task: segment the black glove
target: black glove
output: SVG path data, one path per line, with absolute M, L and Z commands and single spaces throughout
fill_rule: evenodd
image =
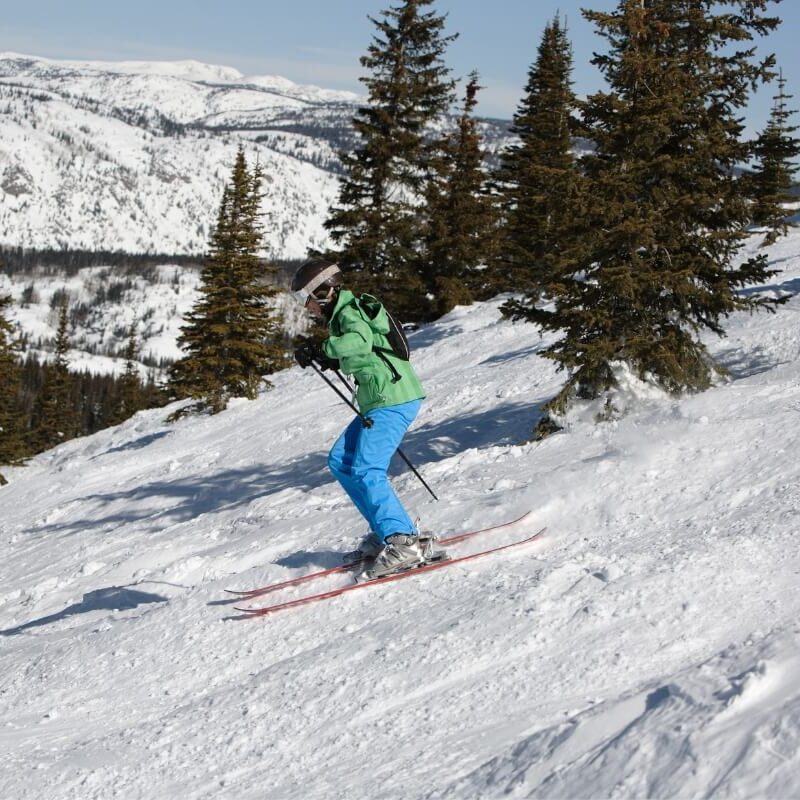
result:
M 295 361 L 304 369 L 310 366 L 318 357 L 319 347 L 314 341 L 306 341 L 296 348 L 294 352 Z
M 315 361 L 322 370 L 335 369 L 339 369 L 339 361 L 327 356 L 322 349 L 319 343 L 312 341 L 307 341 L 300 345 L 295 351 L 294 355 L 297 362 L 302 368 L 306 368 Z
M 318 359 L 316 359 L 321 369 L 324 371 L 329 369 L 334 370 L 338 370 L 340 365 L 338 360 L 327 356 L 320 348 Z

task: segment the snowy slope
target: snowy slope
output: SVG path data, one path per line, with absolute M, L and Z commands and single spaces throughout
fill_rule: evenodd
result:
M 796 544 L 800 509 L 800 297 L 775 314 L 731 318 L 728 339 L 711 343 L 732 379 L 701 395 L 675 400 L 629 388 L 639 402 L 622 421 L 595 427 L 577 417 L 568 431 L 536 444 L 522 442 L 535 421 L 536 405 L 554 394 L 562 379 L 535 352 L 544 345 L 535 327 L 500 321 L 494 302 L 458 310 L 410 337 L 429 398 L 403 447 L 443 498 L 435 504 L 410 474 L 398 469 L 395 484 L 425 527 L 446 532 L 493 524 L 533 510 L 531 522 L 491 535 L 500 544 L 547 525 L 546 538 L 523 549 L 258 620 L 235 621 L 223 589 L 259 585 L 334 564 L 364 528 L 325 470 L 325 451 L 350 415 L 318 377 L 295 368 L 277 376 L 274 390 L 214 417 L 165 425 L 165 411 L 143 412 L 122 425 L 42 454 L 1 489 L 3 558 L 0 562 L 0 798 L 279 798 L 287 800 L 345 798 L 788 798 L 800 796 L 800 555 Z M 800 291 L 800 234 L 775 245 L 771 258 L 784 271 L 767 291 Z

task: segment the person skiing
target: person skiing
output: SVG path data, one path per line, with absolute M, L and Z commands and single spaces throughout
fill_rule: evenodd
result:
M 291 284 L 293 295 L 309 313 L 327 324 L 328 336 L 322 343 L 307 341 L 295 350 L 295 360 L 304 369 L 315 363 L 322 369 L 338 369 L 354 378 L 357 385 L 356 401 L 360 414 L 346 428 L 333 445 L 328 456 L 329 469 L 371 528 L 354 556 L 374 559 L 363 575 L 369 580 L 425 562 L 424 547 L 409 515 L 387 479 L 390 460 L 419 411 L 425 395 L 422 385 L 409 361 L 395 355 L 389 342 L 390 322 L 385 309 L 374 297 L 365 294 L 358 297 L 344 286 L 344 275 L 334 262 L 321 258 L 310 258 L 298 269 Z

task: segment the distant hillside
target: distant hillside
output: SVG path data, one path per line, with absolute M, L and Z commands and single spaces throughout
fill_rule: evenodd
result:
M 277 258 L 301 258 L 309 247 L 323 248 L 328 240 L 322 225 L 338 191 L 339 152 L 353 146 L 351 120 L 362 98 L 352 93 L 298 85 L 277 76 L 244 76 L 233 68 L 189 62 L 72 62 L 0 52 L 0 244 L 33 248 L 101 250 L 147 253 L 195 254 L 204 251 L 237 147 L 244 143 L 248 158 L 259 161 L 265 170 L 264 203 L 267 255 Z M 485 121 L 483 127 L 489 149 L 496 149 L 508 136 L 506 122 Z
M 9 294 L 15 300 L 9 315 L 23 337 L 24 349 L 47 359 L 52 352 L 58 323 L 58 308 L 65 299 L 69 307 L 70 367 L 73 371 L 87 370 L 96 374 L 121 374 L 125 365 L 124 352 L 132 323 L 136 331 L 142 375 L 152 374 L 157 378 L 163 377 L 162 369 L 181 356 L 177 341 L 185 315 L 196 301 L 200 277 L 198 265 L 187 261 L 181 264 L 169 261 L 149 262 L 145 259 L 110 259 L 104 262 L 84 263 L 75 255 L 75 268 L 51 267 L 44 259 L 41 266 L 0 273 L 0 295 Z M 280 292 L 273 301 L 287 333 L 294 335 L 308 327 L 305 315 L 287 292 Z M 281 285 L 286 285 L 285 265 L 271 278 Z

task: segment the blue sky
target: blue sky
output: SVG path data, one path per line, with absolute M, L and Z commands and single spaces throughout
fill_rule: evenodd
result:
M 247 74 L 278 74 L 297 82 L 361 91 L 359 57 L 366 51 L 375 30 L 367 15 L 379 17 L 384 9 L 398 5 L 399 0 L 175 0 L 27 0 L 0 0 L 0 49 L 56 58 L 176 60 L 190 58 L 234 67 Z M 479 97 L 480 114 L 510 118 L 516 108 L 545 23 L 558 12 L 566 19 L 574 49 L 576 90 L 582 94 L 602 87 L 601 77 L 589 62 L 593 51 L 603 48 L 604 43 L 580 14 L 581 7 L 611 11 L 618 0 L 441 0 L 434 5 L 436 12 L 448 15 L 447 32 L 460 34 L 448 50 L 447 62 L 456 77 L 464 76 L 473 68 L 479 71 L 485 88 Z M 786 0 L 772 9 L 785 20 L 780 31 L 759 45 L 763 52 L 776 52 L 788 83 L 788 91 L 797 97 L 791 108 L 800 107 L 800 57 L 796 40 L 800 32 L 800 1 Z M 760 128 L 768 117 L 773 87 L 760 91 L 747 115 L 750 128 Z

